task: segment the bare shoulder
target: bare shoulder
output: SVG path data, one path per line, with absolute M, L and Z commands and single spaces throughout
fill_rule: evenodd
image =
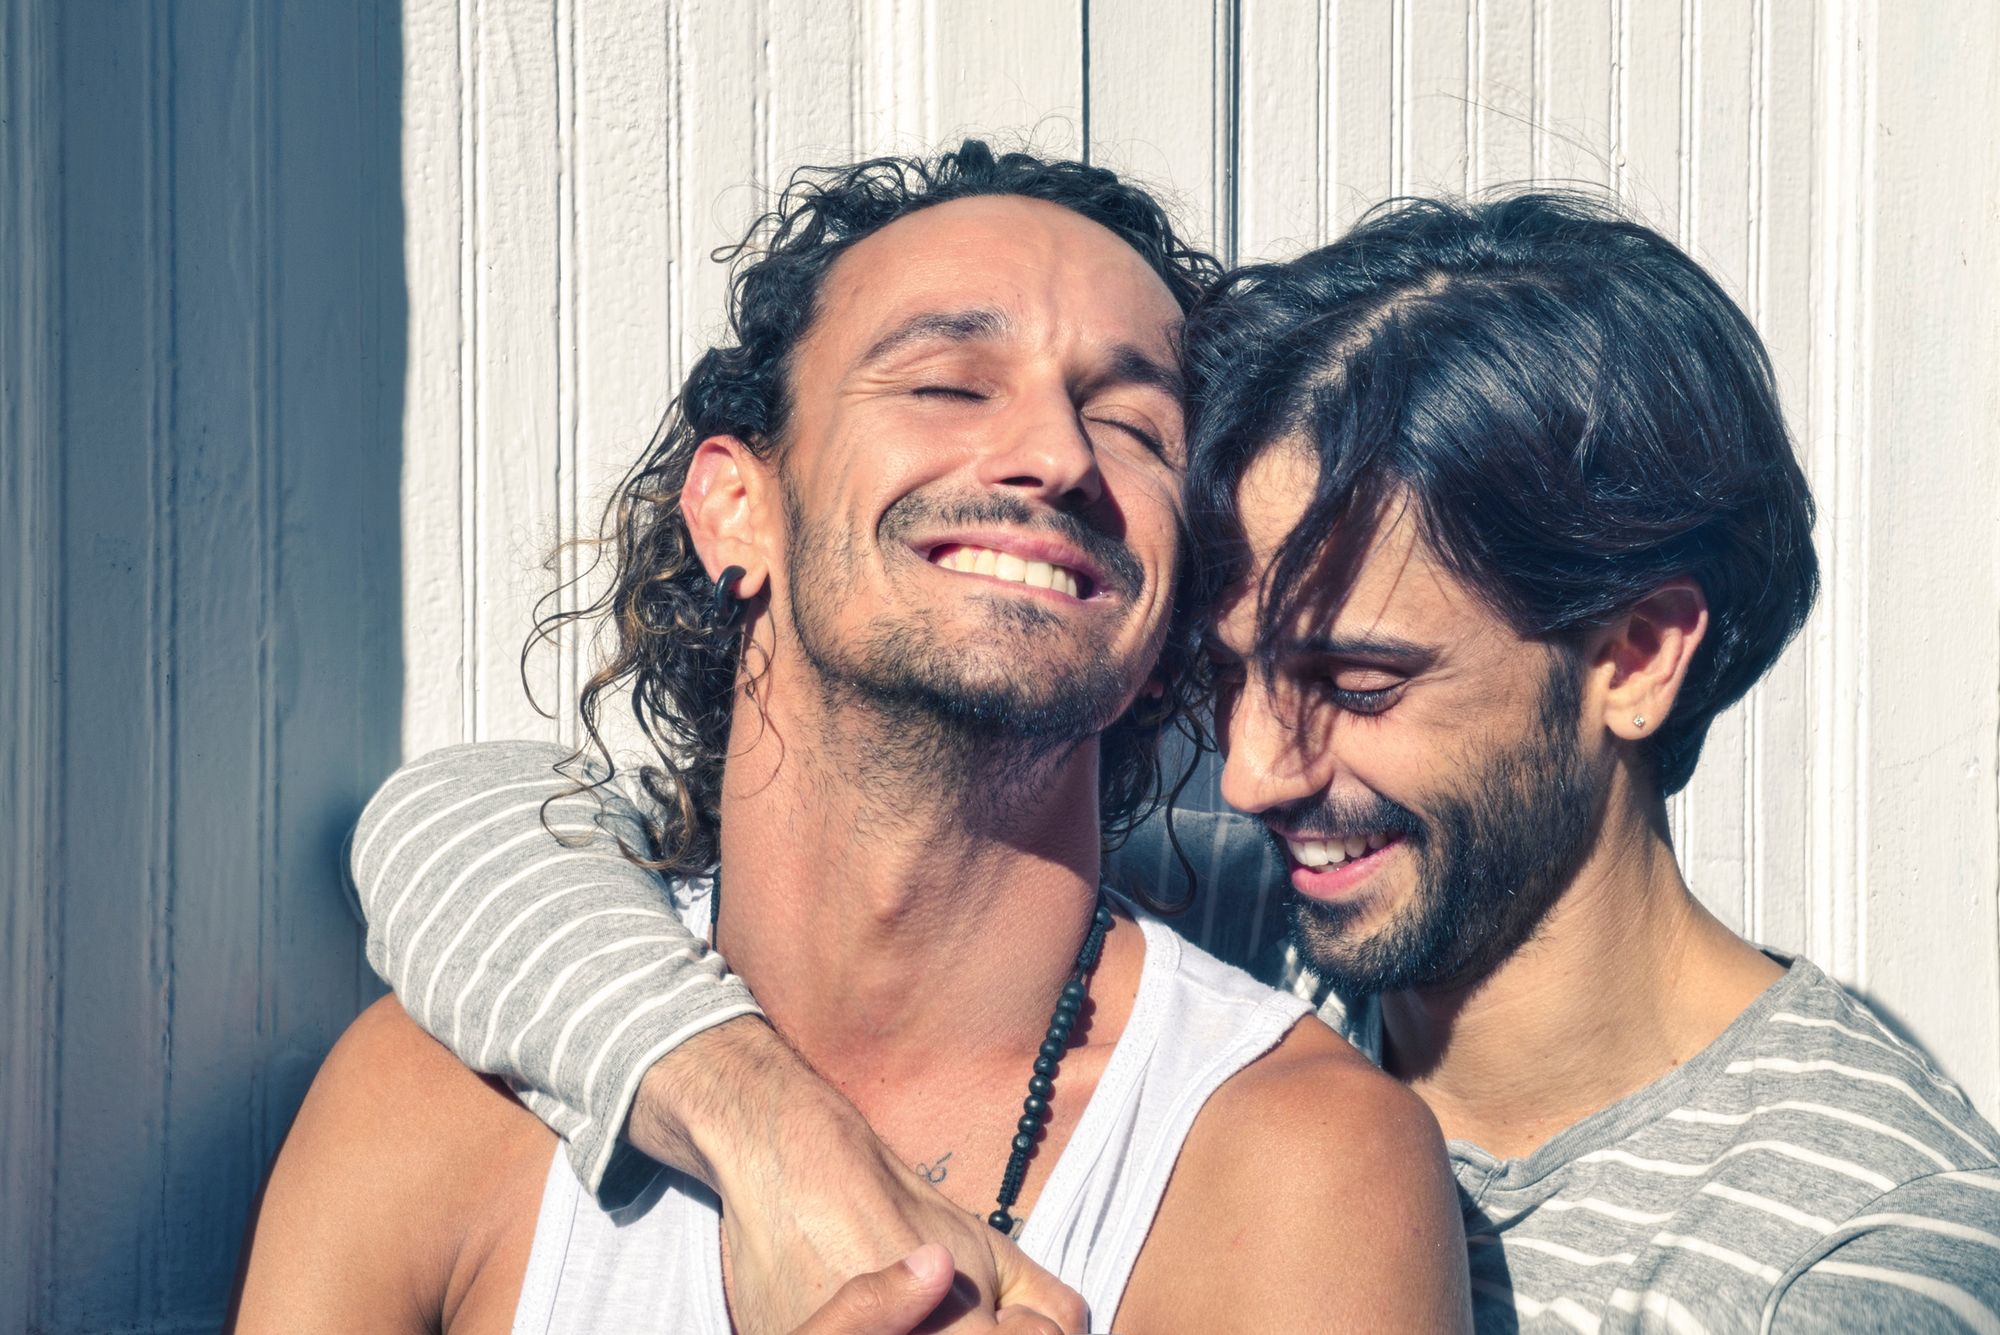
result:
M 246 1241 L 237 1330 L 436 1329 L 503 1278 L 531 1227 L 554 1139 L 502 1087 L 468 1070 L 410 1020 L 393 998 L 384 998 L 358 1016 L 326 1058 L 281 1149 L 257 1206 Z
M 1186 1141 L 1118 1318 L 1119 1330 L 1229 1329 L 1469 1329 L 1470 1311 L 1460 1207 L 1437 1124 L 1423 1102 L 1314 1017 L 1306 1017 L 1270 1052 L 1225 1083 L 1204 1106 Z

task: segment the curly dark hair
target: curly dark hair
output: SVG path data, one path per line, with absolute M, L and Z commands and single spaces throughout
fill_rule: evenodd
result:
M 993 149 L 971 139 L 935 158 L 884 157 L 841 167 L 802 167 L 740 241 L 714 256 L 732 264 L 726 338 L 697 359 L 649 447 L 606 507 L 601 543 L 615 554 L 615 577 L 609 590 L 589 606 L 542 615 L 529 642 L 530 649 L 572 624 L 603 620 L 615 635 L 615 648 L 582 688 L 578 710 L 586 738 L 570 762 L 584 762 L 577 792 L 610 782 L 616 765 L 598 730 L 599 710 L 606 697 L 629 688 L 632 709 L 658 760 L 639 769 L 653 849 L 625 851 L 648 867 L 678 875 L 706 870 L 719 859 L 719 800 L 744 637 L 713 614 L 714 589 L 696 553 L 679 502 L 698 442 L 715 435 L 733 435 L 765 459 L 779 446 L 789 421 L 791 355 L 819 316 L 823 280 L 846 249 L 892 222 L 938 204 L 974 196 L 1017 196 L 1057 204 L 1113 231 L 1145 259 L 1185 312 L 1223 271 L 1217 259 L 1183 242 L 1157 200 L 1103 167 Z M 1100 798 L 1107 843 L 1115 843 L 1158 804 L 1163 783 L 1159 743 L 1168 726 L 1191 723 L 1200 663 L 1193 609 L 1177 602 L 1158 671 L 1167 689 L 1160 698 L 1143 698 L 1101 735 Z
M 1264 573 L 1259 633 L 1265 650 L 1303 597 L 1341 582 L 1391 493 L 1407 493 L 1431 547 L 1520 632 L 1566 648 L 1673 577 L 1693 577 L 1707 598 L 1711 621 L 1669 717 L 1645 745 L 1662 795 L 1688 782 L 1712 719 L 1755 684 L 1802 625 L 1817 593 L 1812 499 L 1784 423 L 1770 361 L 1752 325 L 1714 279 L 1666 238 L 1587 195 L 1550 191 L 1504 194 L 1480 203 L 1404 199 L 1381 205 L 1341 240 L 1289 262 L 1241 269 L 1215 288 L 1190 317 L 1185 332 L 1190 389 L 1189 518 L 1206 547 L 1196 558 L 1210 592 L 1238 572 L 1236 489 L 1249 462 L 1278 439 L 1303 435 L 1321 464 L 1304 516 Z

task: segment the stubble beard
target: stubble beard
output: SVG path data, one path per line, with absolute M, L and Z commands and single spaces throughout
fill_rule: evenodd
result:
M 1337 813 L 1349 828 L 1380 829 L 1402 834 L 1418 858 L 1418 889 L 1411 904 L 1375 935 L 1355 940 L 1352 929 L 1366 907 L 1316 901 L 1294 894 L 1290 904 L 1293 934 L 1302 956 L 1336 993 L 1350 999 L 1392 991 L 1467 986 L 1485 977 L 1532 939 L 1588 854 L 1600 811 L 1579 751 L 1580 684 L 1578 668 L 1565 654 L 1555 651 L 1541 695 L 1536 726 L 1527 741 L 1488 760 L 1464 792 L 1439 798 L 1422 817 L 1378 795 L 1374 811 Z
M 1132 689 L 1129 668 L 1115 661 L 1107 644 L 1086 645 L 1054 662 L 1049 650 L 1076 647 L 1077 628 L 1059 613 L 1026 599 L 996 594 L 985 599 L 990 626 L 977 643 L 952 642 L 931 610 L 915 605 L 883 615 L 858 635 L 841 635 L 837 615 L 854 591 L 860 566 L 853 539 L 829 522 L 806 518 L 788 487 L 784 493 L 792 631 L 815 680 L 827 719 L 858 716 L 854 734 L 866 736 L 869 774 L 852 778 L 896 788 L 909 780 L 933 788 L 938 795 L 974 796 L 996 815 L 1003 814 L 1011 792 L 1031 801 L 1036 779 L 1114 722 Z M 955 519 L 1017 521 L 1029 512 L 1000 503 L 975 516 L 955 511 Z M 916 523 L 921 505 L 905 510 L 899 525 Z

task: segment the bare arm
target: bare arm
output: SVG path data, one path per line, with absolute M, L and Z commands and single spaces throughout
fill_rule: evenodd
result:
M 553 1139 L 509 1097 L 458 1064 L 386 998 L 356 1020 L 325 1061 L 278 1156 L 246 1235 L 242 1284 L 231 1329 L 251 1335 L 262 1332 L 432 1331 L 456 1321 L 504 1329 L 521 1284 Z
M 1194 1125 L 1114 1325 L 1121 1335 L 1278 1330 L 1421 1332 L 1471 1331 L 1471 1306 L 1461 1211 L 1435 1120 L 1419 1100 L 1310 1016 L 1275 1050 L 1217 1091 Z

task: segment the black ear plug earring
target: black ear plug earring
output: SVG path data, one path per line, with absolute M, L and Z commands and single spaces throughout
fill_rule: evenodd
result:
M 734 586 L 747 572 L 741 565 L 732 565 L 724 569 L 715 581 L 711 611 L 712 619 L 720 626 L 725 628 L 733 626 L 740 620 L 745 603 L 734 591 Z

